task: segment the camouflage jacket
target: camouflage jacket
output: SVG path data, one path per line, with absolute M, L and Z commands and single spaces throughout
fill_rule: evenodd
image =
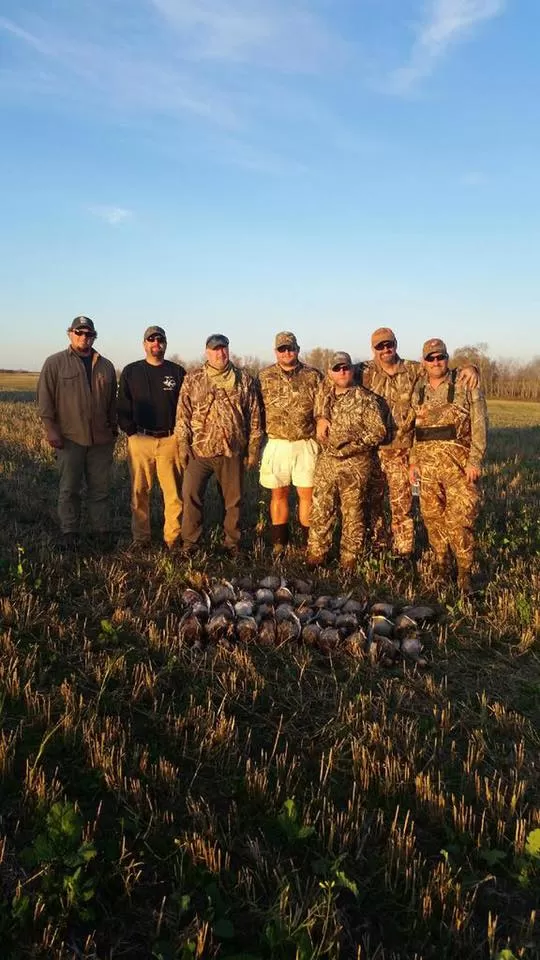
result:
M 411 456 L 411 463 L 420 462 L 424 453 L 428 453 L 431 459 L 435 453 L 443 464 L 443 457 L 457 455 L 461 461 L 465 455 L 467 465 L 479 467 L 486 452 L 488 420 L 486 403 L 480 388 L 472 389 L 460 386 L 455 377 L 455 371 L 450 371 L 436 388 L 431 387 L 427 378 L 419 383 L 415 389 L 412 399 L 412 407 L 415 420 L 415 441 Z
M 213 385 L 204 367 L 187 373 L 181 388 L 176 415 L 175 433 L 181 450 L 190 449 L 195 456 L 203 458 L 222 456 L 247 455 L 254 460 L 258 457 L 262 435 L 260 404 L 253 379 L 245 370 L 234 367 L 236 379 L 234 388 L 231 392 Z
M 384 448 L 407 448 L 412 445 L 413 439 L 414 416 L 411 406 L 412 395 L 418 381 L 424 377 L 422 366 L 419 362 L 399 359 L 397 370 L 392 376 L 386 373 L 376 360 L 371 360 L 356 366 L 357 377 L 360 383 L 379 397 L 387 423 L 387 441 Z
M 266 433 L 270 438 L 294 441 L 313 438 L 315 434 L 314 406 L 316 393 L 323 375 L 316 369 L 299 362 L 292 373 L 284 373 L 277 363 L 263 369 L 259 374 L 259 388 L 263 405 L 264 427 Z
M 323 446 L 326 453 L 338 458 L 344 458 L 368 452 L 368 448 L 377 446 L 384 441 L 386 434 L 386 426 L 376 397 L 361 386 L 353 386 L 343 393 L 337 393 L 333 383 L 327 378 L 319 388 L 316 399 L 315 408 L 316 417 L 324 417 L 330 421 L 328 436 Z

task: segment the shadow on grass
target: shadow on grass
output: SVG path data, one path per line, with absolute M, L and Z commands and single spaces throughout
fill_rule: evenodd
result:
M 17 404 L 36 404 L 36 392 L 23 390 L 17 391 L 0 390 L 0 403 L 7 402 Z

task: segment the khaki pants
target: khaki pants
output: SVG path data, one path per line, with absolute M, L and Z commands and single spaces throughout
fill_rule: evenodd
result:
M 57 450 L 57 461 L 59 476 L 58 514 L 62 533 L 79 533 L 81 516 L 81 492 L 84 480 L 86 483 L 86 501 L 92 532 L 103 533 L 109 530 L 109 499 L 114 443 L 84 446 L 69 440 L 64 440 L 64 448 Z
M 150 520 L 150 494 L 156 475 L 163 495 L 164 505 L 164 540 L 170 547 L 180 536 L 180 519 L 182 514 L 181 485 L 181 471 L 177 441 L 175 436 L 156 438 L 144 435 L 134 434 L 128 438 L 128 461 L 131 478 L 131 491 L 132 533 L 135 541 L 149 541 L 151 537 Z
M 236 455 L 231 457 L 199 458 L 190 457 L 184 476 L 183 487 L 184 513 L 182 527 L 182 540 L 187 547 L 197 543 L 202 535 L 203 523 L 203 505 L 206 488 L 210 478 L 214 473 L 223 498 L 224 514 L 224 538 L 226 547 L 236 546 L 241 538 L 240 520 L 243 478 L 243 456 Z

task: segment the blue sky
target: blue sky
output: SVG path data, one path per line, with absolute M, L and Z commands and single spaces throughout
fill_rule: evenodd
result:
M 358 358 L 368 356 L 371 330 L 387 323 L 397 331 L 402 356 L 417 357 L 424 338 L 443 335 L 450 348 L 485 341 L 492 356 L 524 358 L 540 353 L 539 292 L 539 0 L 2 0 L 0 7 L 0 209 L 0 315 L 10 337 L 4 338 L 0 366 L 39 369 L 45 356 L 67 344 L 65 330 L 72 317 L 83 312 L 94 319 L 99 332 L 98 348 L 119 366 L 141 355 L 142 332 L 150 322 L 166 326 L 170 351 L 192 360 L 201 354 L 207 333 L 227 332 L 234 353 L 271 358 L 274 332 L 292 328 L 305 350 L 317 345 L 346 349 Z

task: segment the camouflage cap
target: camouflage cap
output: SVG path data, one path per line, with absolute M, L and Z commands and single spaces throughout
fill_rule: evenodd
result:
M 448 357 L 448 353 L 446 345 L 440 338 L 432 338 L 425 342 L 422 349 L 422 355 L 424 359 L 433 352 L 441 353 Z
M 387 341 L 393 341 L 394 343 L 398 342 L 395 335 L 391 328 L 381 327 L 383 328 L 377 328 L 373 333 L 371 337 L 371 343 L 372 347 L 375 347 L 382 342 Z
M 162 327 L 155 325 L 148 327 L 145 331 L 144 336 L 144 340 L 148 340 L 149 336 L 156 335 L 160 336 L 166 340 L 166 335 L 165 331 Z
M 221 334 L 212 334 L 207 338 L 206 343 L 206 348 L 215 349 L 221 346 L 224 347 L 229 347 L 229 339 L 225 335 Z
M 96 331 L 94 323 L 91 319 L 85 316 L 79 316 L 74 318 L 68 328 L 68 332 L 82 329 L 87 330 L 96 335 Z
M 330 360 L 329 367 L 332 371 L 335 367 L 344 365 L 348 366 L 352 366 L 352 360 L 350 354 L 343 351 L 339 351 L 334 353 Z
M 287 331 L 282 331 L 276 335 L 275 340 L 275 348 L 279 348 L 281 346 L 288 346 L 292 347 L 295 351 L 299 350 L 299 346 L 295 336 L 293 332 Z

